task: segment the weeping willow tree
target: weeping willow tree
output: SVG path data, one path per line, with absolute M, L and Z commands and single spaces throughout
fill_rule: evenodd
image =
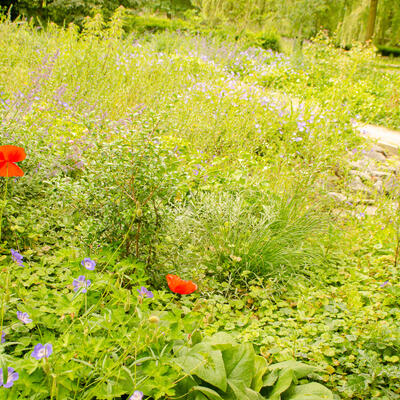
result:
M 217 23 L 221 21 L 234 24 L 239 28 L 252 26 L 261 29 L 277 29 L 281 34 L 293 37 L 311 38 L 321 29 L 325 29 L 332 33 L 337 33 L 339 40 L 342 44 L 348 44 L 354 41 L 363 41 L 367 38 L 373 38 L 375 42 L 395 45 L 400 43 L 400 0 L 272 0 L 192 0 L 192 5 L 197 9 L 204 20 L 212 21 Z
M 354 0 L 348 2 L 342 22 L 338 22 L 338 34 L 341 44 L 349 44 L 353 41 L 373 40 L 376 44 L 383 44 L 400 45 L 400 1 L 386 0 Z

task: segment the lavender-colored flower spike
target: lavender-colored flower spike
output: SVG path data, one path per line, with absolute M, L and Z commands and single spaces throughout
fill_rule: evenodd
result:
M 128 400 L 142 400 L 143 398 L 143 392 L 136 390 Z
M 138 288 L 137 290 L 139 294 L 142 298 L 146 297 L 149 298 L 153 298 L 154 296 L 154 294 L 146 288 L 142 286 L 139 290 Z
M 12 367 L 8 367 L 8 372 L 7 381 L 5 382 L 3 382 L 3 370 L 4 369 L 0 368 L 0 386 L 3 386 L 4 388 L 8 388 L 12 387 L 15 381 L 19 379 L 19 375 Z
M 53 344 L 47 343 L 44 345 L 43 345 L 40 343 L 38 343 L 34 348 L 34 350 L 31 355 L 31 356 L 37 360 L 39 360 L 45 357 L 47 358 L 48 357 L 52 354 L 53 350 L 52 345 Z
M 383 288 L 389 284 L 389 281 L 388 280 L 386 281 L 381 284 L 380 285 L 381 288 Z
M 5 341 L 5 333 L 3 332 L 1 332 L 1 339 L 0 343 L 4 343 Z
M 89 258 L 83 258 L 85 259 L 81 261 L 81 265 L 85 267 L 86 269 L 90 270 L 94 270 L 96 265 L 96 262 L 93 260 Z
M 32 321 L 29 316 L 28 313 L 24 312 L 17 311 L 17 318 L 22 322 L 26 324 L 31 323 Z
M 15 262 L 19 265 L 23 267 L 24 265 L 22 259 L 23 261 L 23 256 L 15 250 L 14 249 L 10 249 L 12 258 L 14 262 Z
M 83 294 L 87 292 L 87 288 L 91 285 L 91 281 L 90 280 L 86 280 L 85 276 L 81 275 L 76 279 L 73 280 L 74 291 L 77 292 L 80 288 Z

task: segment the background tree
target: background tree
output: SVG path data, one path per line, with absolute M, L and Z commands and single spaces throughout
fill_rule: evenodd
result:
M 378 0 L 371 0 L 370 3 L 369 18 L 368 16 L 367 29 L 366 36 L 365 40 L 368 41 L 372 39 L 374 34 L 376 20 L 378 4 Z

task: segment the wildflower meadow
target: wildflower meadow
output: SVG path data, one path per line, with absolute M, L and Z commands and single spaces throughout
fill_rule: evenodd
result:
M 127 11 L 121 7 L 107 18 L 96 12 L 76 24 L 38 24 L 32 19 L 0 17 L 0 400 L 82 400 L 105 399 L 136 400 L 299 400 L 400 399 L 399 248 L 400 240 L 398 154 L 389 155 L 359 132 L 366 123 L 394 129 L 400 128 L 399 91 L 400 71 L 370 45 L 355 43 L 349 51 L 338 46 L 324 30 L 303 44 L 301 55 L 292 50 L 266 48 L 230 35 L 218 35 L 198 29 L 127 30 Z

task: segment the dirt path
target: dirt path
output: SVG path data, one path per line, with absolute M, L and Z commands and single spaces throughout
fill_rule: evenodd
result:
M 384 148 L 389 154 L 394 155 L 399 155 L 400 143 L 400 131 L 391 130 L 383 127 L 371 125 L 365 125 L 361 126 L 358 126 L 358 130 L 364 135 L 372 139 L 377 140 L 378 145 Z

